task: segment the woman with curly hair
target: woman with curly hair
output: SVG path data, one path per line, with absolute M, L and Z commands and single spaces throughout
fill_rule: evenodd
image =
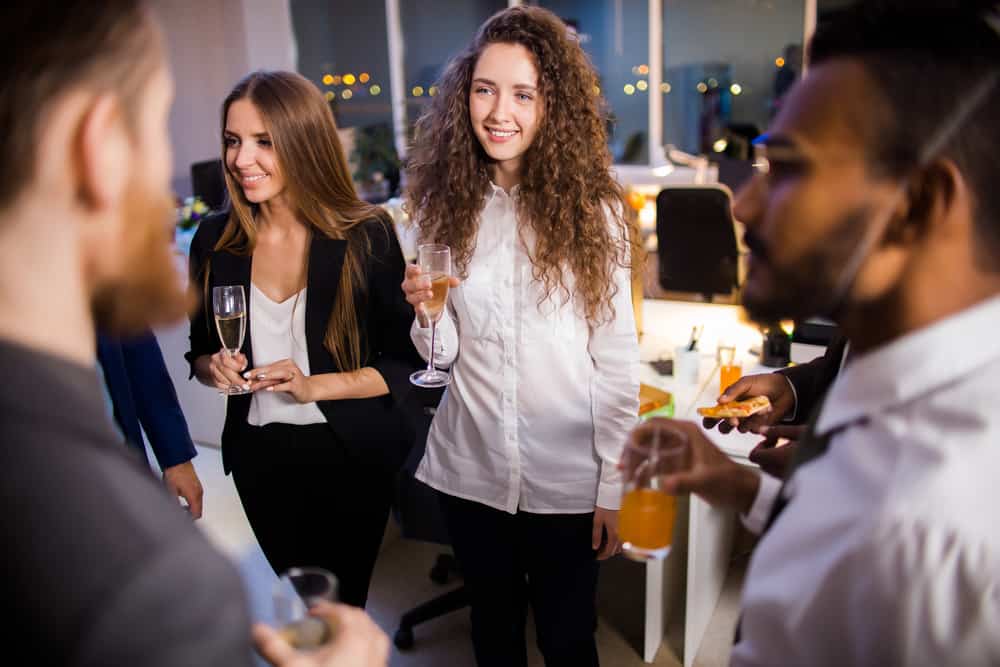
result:
M 630 249 L 621 188 L 612 177 L 596 75 L 579 45 L 556 16 L 538 7 L 515 7 L 496 14 L 483 25 L 469 47 L 448 65 L 430 110 L 419 120 L 408 173 L 408 205 L 425 241 L 450 245 L 457 271 L 449 307 L 436 327 L 435 360 L 443 367 L 451 365 L 452 380 L 435 415 L 417 477 L 438 490 L 449 531 L 471 597 L 473 642 L 478 665 L 526 665 L 524 625 L 527 602 L 532 604 L 539 646 L 548 665 L 598 665 L 595 639 L 598 561 L 619 551 L 617 524 L 621 482 L 616 469 L 624 436 L 635 422 L 638 405 L 638 344 L 630 296 Z M 412 265 L 402 287 L 417 310 L 431 295 L 428 278 Z M 410 335 L 424 358 L 429 357 L 431 335 L 417 318 Z

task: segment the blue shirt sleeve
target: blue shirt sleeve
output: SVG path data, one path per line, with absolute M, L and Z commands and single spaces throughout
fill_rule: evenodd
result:
M 196 451 L 174 387 L 166 367 L 161 351 L 154 335 L 150 333 L 140 337 L 122 342 L 122 350 L 138 418 L 162 470 L 188 461 L 196 456 Z

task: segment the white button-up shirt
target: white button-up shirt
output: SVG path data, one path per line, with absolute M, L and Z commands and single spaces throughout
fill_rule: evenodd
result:
M 791 501 L 757 547 L 749 567 L 743 599 L 742 641 L 733 648 L 734 665 L 1000 665 L 1000 524 L 995 513 L 1000 501 L 1000 410 L 997 402 L 1000 368 L 1000 298 L 994 298 L 851 360 L 830 390 L 816 425 L 818 435 L 833 434 L 828 452 L 797 469 L 785 490 Z M 763 484 L 749 522 L 768 513 L 760 508 L 776 498 L 777 483 L 770 479 Z
M 558 294 L 538 305 L 543 289 L 532 277 L 532 267 L 526 246 L 532 246 L 531 232 L 518 226 L 516 207 L 517 187 L 509 195 L 494 185 L 485 203 L 467 279 L 449 294 L 448 308 L 437 325 L 435 365 L 451 368 L 452 379 L 434 418 L 417 478 L 440 491 L 512 513 L 521 510 L 534 513 L 586 513 L 598 506 L 614 510 L 620 507 L 621 477 L 616 468 L 626 436 L 637 420 L 639 356 L 628 269 L 615 270 L 614 320 L 595 328 L 588 325 L 577 299 L 564 303 Z M 426 360 L 430 353 L 430 330 L 413 323 L 412 341 Z

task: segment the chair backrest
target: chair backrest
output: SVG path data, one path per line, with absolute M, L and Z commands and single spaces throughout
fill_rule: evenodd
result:
M 731 196 L 727 188 L 718 186 L 666 188 L 657 195 L 656 208 L 660 284 L 664 290 L 700 294 L 710 301 L 713 294 L 730 295 L 738 285 L 738 248 L 731 206 Z
M 220 159 L 192 163 L 190 169 L 193 195 L 198 196 L 213 210 L 222 210 L 227 195 L 222 168 L 222 163 Z

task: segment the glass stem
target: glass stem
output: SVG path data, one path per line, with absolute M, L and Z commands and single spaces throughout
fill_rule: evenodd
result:
M 428 373 L 432 373 L 436 370 L 434 365 L 435 349 L 436 341 L 435 343 L 436 333 L 436 320 L 431 322 L 431 327 L 432 331 L 430 351 L 428 365 Z

